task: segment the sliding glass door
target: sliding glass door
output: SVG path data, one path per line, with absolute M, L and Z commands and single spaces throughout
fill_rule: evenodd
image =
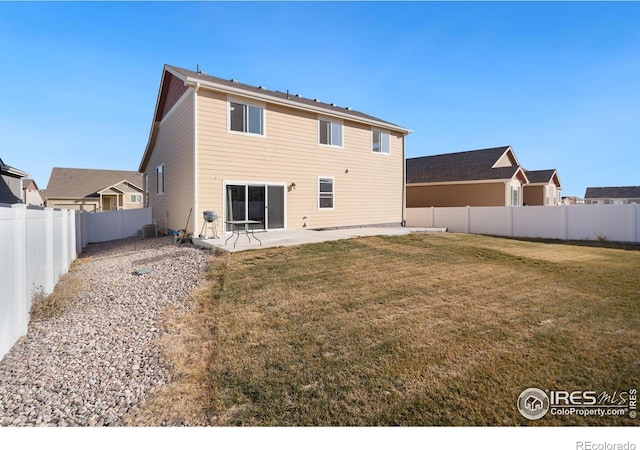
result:
M 225 189 L 226 211 L 225 221 L 241 221 L 250 220 L 260 222 L 245 225 L 246 228 L 255 230 L 280 229 L 284 228 L 284 208 L 285 202 L 284 185 L 248 184 L 227 184 Z M 234 225 L 226 224 L 226 231 L 231 231 Z

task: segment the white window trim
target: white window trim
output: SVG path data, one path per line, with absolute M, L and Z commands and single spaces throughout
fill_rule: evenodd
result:
M 377 128 L 372 128 L 371 133 L 371 143 L 370 147 L 371 149 L 371 153 L 383 155 L 390 155 L 391 153 L 391 133 L 387 130 L 385 130 Z M 388 136 L 388 150 L 387 152 L 379 151 L 375 151 L 373 145 L 373 138 L 374 132 L 382 133 L 381 134 L 381 136 L 385 134 Z M 381 142 L 382 142 L 382 138 L 381 138 Z M 381 145 L 382 148 L 382 143 Z
M 344 148 L 345 133 L 344 120 L 332 117 L 324 116 L 319 115 L 317 119 L 317 141 L 319 146 L 325 147 L 336 148 L 340 148 L 340 149 Z M 341 128 L 341 145 L 325 144 L 320 142 L 320 121 L 325 121 L 327 122 L 339 124 Z
M 267 134 L 267 127 L 266 110 L 267 112 L 266 104 L 261 102 L 250 101 L 246 99 L 231 96 L 227 96 L 227 132 L 231 134 L 243 136 L 248 136 L 262 138 L 266 138 Z M 236 131 L 231 129 L 231 103 L 237 103 L 249 106 L 257 107 L 262 109 L 262 129 L 263 133 L 261 134 L 252 133 L 248 131 L 244 132 Z
M 317 203 L 318 211 L 328 211 L 335 210 L 336 200 L 335 177 L 331 176 L 318 176 L 317 191 Z M 324 207 L 320 207 L 320 193 L 321 195 L 320 186 L 320 179 L 330 179 L 332 182 L 332 208 Z
M 156 195 L 164 195 L 166 191 L 166 185 L 165 168 L 165 164 L 164 163 L 160 164 L 156 167 Z M 159 169 L 162 168 L 162 191 L 159 190 L 158 175 L 158 169 Z
M 260 186 L 265 186 L 267 189 L 269 186 L 282 187 L 284 188 L 284 228 L 272 228 L 264 230 L 266 232 L 274 230 L 287 230 L 287 224 L 287 182 L 271 181 L 257 181 L 235 180 L 223 180 L 223 188 L 222 192 L 223 201 L 221 217 L 223 218 L 223 222 L 228 219 L 226 218 L 227 210 L 227 196 L 226 194 L 228 185 Z M 226 231 L 226 227 L 223 225 L 223 234 L 230 234 L 230 231 Z
M 133 203 L 142 203 L 143 197 L 143 195 L 142 194 L 134 193 L 135 194 L 130 194 L 130 201 Z M 135 200 L 134 199 L 134 195 L 136 198 L 140 198 L 140 200 L 139 201 Z

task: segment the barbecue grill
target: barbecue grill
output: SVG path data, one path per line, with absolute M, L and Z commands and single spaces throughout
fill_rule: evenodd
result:
M 203 219 L 204 219 L 202 228 L 199 237 L 203 239 L 208 239 L 207 232 L 210 224 L 212 231 L 212 236 L 209 238 L 219 238 L 217 231 L 217 223 L 219 218 L 219 214 L 214 211 L 203 211 Z

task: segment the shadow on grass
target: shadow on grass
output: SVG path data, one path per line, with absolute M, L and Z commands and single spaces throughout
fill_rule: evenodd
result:
M 511 237 L 492 235 L 486 235 L 507 240 L 526 242 L 569 245 L 587 247 L 600 248 L 617 249 L 635 251 L 640 251 L 640 243 L 620 242 L 601 240 L 594 241 L 588 240 L 563 240 L 559 239 L 537 238 Z

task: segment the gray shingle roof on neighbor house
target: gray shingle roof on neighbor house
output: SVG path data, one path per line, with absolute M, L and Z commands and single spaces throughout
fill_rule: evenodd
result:
M 166 65 L 166 67 L 182 75 L 183 77 L 196 79 L 224 86 L 234 89 L 241 89 L 258 95 L 271 97 L 275 100 L 285 100 L 289 102 L 297 103 L 304 107 L 316 108 L 320 107 L 330 112 L 340 113 L 342 115 L 346 114 L 355 118 L 367 121 L 373 121 L 388 125 L 394 128 L 404 129 L 402 130 L 409 133 L 412 131 L 392 123 L 358 111 L 352 109 L 348 107 L 341 107 L 331 103 L 325 103 L 315 99 L 308 99 L 296 94 L 269 90 L 262 86 L 258 87 L 210 75 L 203 72 L 198 72 L 185 69 L 170 65 Z
M 587 187 L 584 198 L 587 199 L 605 199 L 603 198 L 616 199 L 640 198 L 640 186 L 624 186 L 622 187 Z
M 143 182 L 142 175 L 134 171 L 90 169 L 66 168 L 53 167 L 51 175 L 45 192 L 46 198 L 83 198 L 93 196 L 97 196 L 97 192 L 108 187 L 121 182 L 125 180 L 139 188 L 143 188 Z
M 525 173 L 530 183 L 548 183 L 551 179 L 556 171 L 555 169 L 550 169 L 546 170 L 539 170 L 531 171 L 525 170 Z
M 415 183 L 445 182 L 462 181 L 489 180 L 509 179 L 513 177 L 520 167 L 519 165 L 493 168 L 493 166 L 510 147 L 499 147 L 423 157 L 411 158 L 406 159 L 406 184 Z

